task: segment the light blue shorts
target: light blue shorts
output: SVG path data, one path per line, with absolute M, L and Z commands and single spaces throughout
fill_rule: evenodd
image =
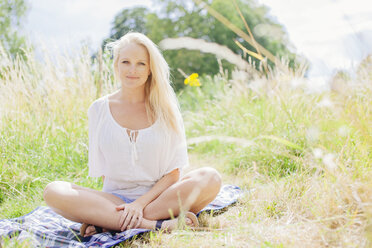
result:
M 111 193 L 111 194 L 116 196 L 123 200 L 125 203 L 130 203 L 134 201 L 135 201 L 135 199 L 131 199 L 125 196 L 115 193 Z

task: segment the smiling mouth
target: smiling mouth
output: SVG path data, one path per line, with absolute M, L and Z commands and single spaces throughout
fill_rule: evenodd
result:
M 127 77 L 127 78 L 132 79 L 138 79 L 140 77 L 128 76 Z

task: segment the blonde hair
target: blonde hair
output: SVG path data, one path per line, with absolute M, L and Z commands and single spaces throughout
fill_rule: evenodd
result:
M 179 119 L 181 116 L 178 102 L 170 81 L 170 75 L 169 66 L 156 45 L 148 37 L 143 34 L 134 32 L 130 32 L 121 37 L 119 40 L 107 44 L 106 47 L 112 49 L 113 55 L 114 72 L 116 79 L 119 79 L 118 70 L 118 63 L 120 51 L 126 44 L 135 43 L 144 46 L 148 51 L 150 63 L 150 70 L 151 72 L 145 86 L 145 103 L 147 115 L 152 123 L 158 120 L 165 126 L 179 134 L 181 133 L 181 128 Z

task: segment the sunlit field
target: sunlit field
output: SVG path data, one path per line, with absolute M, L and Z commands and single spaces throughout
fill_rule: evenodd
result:
M 224 184 L 236 184 L 246 192 L 237 204 L 228 208 L 226 212 L 215 216 L 204 214 L 200 217 L 202 227 L 200 231 L 180 230 L 170 234 L 152 233 L 124 242 L 122 246 L 154 247 L 369 247 L 372 243 L 372 172 L 371 168 L 372 134 L 372 57 L 365 59 L 350 78 L 338 78 L 333 85 L 334 90 L 318 93 L 309 91 L 306 85 L 312 84 L 303 76 L 305 68 L 299 68 L 294 71 L 285 66 L 279 67 L 266 73 L 252 69 L 243 78 L 235 76 L 229 79 L 223 67 L 218 75 L 200 78 L 201 87 L 189 86 L 177 93 L 184 118 L 189 146 L 191 169 L 204 166 L 212 166 L 222 172 Z M 42 61 L 36 60 L 31 52 L 27 52 L 27 61 L 11 58 L 1 49 L 0 62 L 0 219 L 18 217 L 28 213 L 37 207 L 45 204 L 42 198 L 43 188 L 51 181 L 62 180 L 97 189 L 102 187 L 101 181 L 87 176 L 88 135 L 87 110 L 92 101 L 117 89 L 119 85 L 113 81 L 110 62 L 103 59 L 92 60 L 86 51 L 77 51 L 73 56 L 49 54 L 45 52 Z M 12 246 L 12 241 L 5 241 L 5 246 Z

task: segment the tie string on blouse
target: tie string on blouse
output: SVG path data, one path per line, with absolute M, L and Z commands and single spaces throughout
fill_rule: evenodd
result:
M 133 130 L 129 130 L 129 136 L 132 149 L 132 162 L 134 166 L 135 164 L 135 163 L 138 159 L 138 155 L 136 145 L 136 134 L 138 137 L 138 131 Z

